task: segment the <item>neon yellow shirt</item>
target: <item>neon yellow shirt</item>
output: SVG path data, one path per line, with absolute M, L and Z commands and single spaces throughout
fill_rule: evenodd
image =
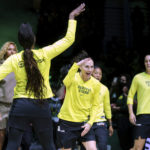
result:
M 137 116 L 139 114 L 150 114 L 150 75 L 144 72 L 137 74 L 133 79 L 129 92 L 127 102 L 127 104 L 133 104 L 133 100 L 136 93 L 137 91 L 137 103 L 138 101 L 137 110 L 137 114 L 136 112 Z
M 46 87 L 45 89 L 44 87 L 44 98 L 49 98 L 53 96 L 53 95 L 49 82 L 49 72 L 51 64 L 51 60 L 58 55 L 68 48 L 70 46 L 71 46 L 75 39 L 76 23 L 76 21 L 74 20 L 69 20 L 68 25 L 67 33 L 66 33 L 65 37 L 59 40 L 53 44 L 51 45 L 38 50 L 32 50 L 35 59 L 38 65 L 38 67 L 44 79 L 44 83 Z M 15 78 L 17 83 L 15 88 L 14 89 L 14 98 L 34 98 L 33 93 L 29 96 L 29 92 L 26 92 L 26 87 L 27 81 L 26 70 L 25 72 L 24 62 L 22 57 L 23 51 L 20 52 L 20 53 L 10 56 L 0 67 L 0 80 L 1 80 L 7 76 L 10 72 L 14 72 L 15 74 Z
M 110 99 L 109 90 L 108 89 L 104 84 L 100 83 L 101 84 L 100 95 L 100 99 L 99 97 L 100 101 L 102 98 L 103 104 L 104 105 L 100 105 L 98 111 L 99 111 L 95 121 L 96 122 L 106 121 L 106 117 L 107 119 L 111 119 L 112 116 L 111 115 Z
M 79 72 L 78 74 L 77 72 L 79 67 L 75 62 L 74 64 L 69 71 L 63 82 L 66 87 L 66 93 L 63 105 L 62 106 L 59 114 L 58 115 L 59 118 L 65 120 L 73 122 L 83 122 L 88 120 L 88 123 L 92 125 L 95 119 L 98 112 L 99 105 L 102 104 L 102 100 L 101 102 L 99 98 L 100 85 L 99 81 L 92 77 L 87 81 L 84 82 L 80 76 Z M 90 119 L 88 117 L 89 115 Z

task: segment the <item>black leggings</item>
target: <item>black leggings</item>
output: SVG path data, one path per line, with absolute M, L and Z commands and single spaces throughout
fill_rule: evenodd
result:
M 52 125 L 51 114 L 48 100 L 43 100 L 43 102 L 41 105 L 38 100 L 26 98 L 19 98 L 14 100 L 12 105 L 9 117 L 8 124 L 9 129 L 8 136 L 8 144 L 6 150 L 18 150 L 19 145 L 20 146 L 24 131 L 25 133 L 27 129 L 28 130 L 30 124 L 32 124 L 34 131 L 38 138 L 40 143 L 43 147 L 44 150 L 55 150 L 55 148 L 53 140 L 53 129 Z
M 21 143 L 22 137 L 24 133 L 24 131 L 22 130 L 11 127 L 10 126 L 8 138 L 8 142 L 6 150 L 18 150 L 19 147 Z M 39 132 L 36 132 L 36 129 L 35 131 L 38 136 L 40 143 L 43 147 L 44 150 L 55 150 L 55 147 L 53 143 L 53 135 L 49 133 L 52 133 L 50 129 L 45 129 L 47 130 L 43 130 Z

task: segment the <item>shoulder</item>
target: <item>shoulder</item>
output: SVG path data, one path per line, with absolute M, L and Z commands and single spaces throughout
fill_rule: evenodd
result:
M 24 51 L 21 51 L 17 53 L 13 55 L 12 55 L 7 59 L 11 58 L 9 59 L 16 60 L 14 59 L 19 60 L 23 58 L 23 56 L 22 58 L 23 52 Z
M 90 80 L 92 85 L 96 87 L 101 87 L 101 83 L 96 79 L 93 77 L 92 76 Z
M 101 85 L 100 84 L 100 82 L 92 76 L 91 75 L 91 79 L 90 79 L 93 83 Z
M 102 88 L 108 91 L 108 87 L 102 83 L 100 82 Z
M 145 72 L 143 72 L 136 74 L 134 77 L 134 79 L 137 79 L 142 77 L 145 76 Z
M 44 50 L 42 48 L 40 49 L 32 49 L 33 54 L 37 56 L 42 56 L 44 54 Z
M 141 83 L 145 80 L 145 76 L 146 77 L 144 72 L 140 73 L 139 73 L 134 76 L 132 82 L 133 85 L 136 84 L 134 85 L 138 85 L 143 84 Z
M 101 86 L 100 89 L 101 87 L 101 91 L 108 93 L 109 93 L 109 91 L 108 87 L 100 82 Z
M 42 49 L 44 48 L 41 48 L 37 49 L 32 49 L 32 52 L 36 54 L 41 53 L 42 51 L 42 54 L 44 50 Z
M 49 57 L 47 56 L 47 52 L 48 51 L 44 50 L 44 48 L 39 48 L 41 49 L 36 49 L 32 50 L 32 51 L 34 55 L 34 57 L 37 61 L 37 59 L 42 60 L 49 60 Z

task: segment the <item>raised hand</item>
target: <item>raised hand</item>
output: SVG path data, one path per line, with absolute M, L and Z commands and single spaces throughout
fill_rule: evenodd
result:
M 77 63 L 78 66 L 81 66 L 86 62 L 90 60 L 90 58 L 86 58 L 78 62 Z
M 85 12 L 85 3 L 83 3 L 81 4 L 69 14 L 69 19 L 75 19 L 75 17 L 79 16 L 84 10 Z

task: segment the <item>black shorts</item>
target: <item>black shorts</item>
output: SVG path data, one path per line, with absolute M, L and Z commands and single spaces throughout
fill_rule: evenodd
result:
M 60 120 L 60 125 L 58 127 L 57 131 L 59 138 L 61 144 L 63 148 L 68 149 L 66 148 L 71 148 L 76 141 L 86 142 L 89 141 L 95 141 L 95 138 L 93 130 L 91 129 L 85 136 L 81 137 L 81 132 L 84 130 L 80 127 L 82 126 L 86 123 L 84 122 L 80 123 L 76 122 L 72 122 L 63 120 Z
M 98 146 L 98 147 L 100 150 L 104 150 L 107 149 L 108 135 L 107 123 L 105 122 L 95 122 L 92 127 L 93 130 L 95 135 L 96 142 Z
M 136 120 L 136 124 L 134 132 L 135 139 L 138 139 L 140 137 L 143 139 L 145 139 L 150 136 L 150 114 L 144 114 L 140 115 L 137 115 Z

